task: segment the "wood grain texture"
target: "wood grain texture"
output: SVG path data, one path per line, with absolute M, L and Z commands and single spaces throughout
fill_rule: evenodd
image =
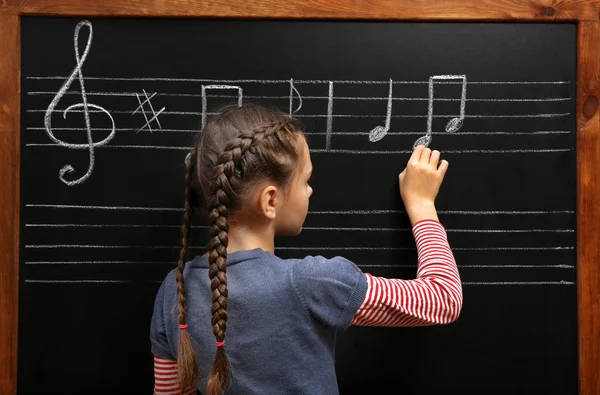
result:
M 577 123 L 578 206 L 577 234 L 578 242 L 578 264 L 577 268 L 578 278 L 578 306 L 580 395 L 600 395 L 600 116 L 598 109 L 600 94 L 600 24 L 596 22 L 580 22 L 578 26 L 578 40 Z
M 20 148 L 19 128 L 20 118 L 20 20 L 18 16 L 0 15 L 0 394 L 10 395 L 16 392 L 17 355 L 18 291 L 19 243 L 19 192 L 20 164 L 19 160 Z
M 129 1 L 97 0 L 92 1 L 70 0 L 0 0 L 0 13 L 4 2 L 6 12 L 28 15 L 100 16 L 173 17 L 201 17 L 282 18 L 407 20 L 484 20 L 495 21 L 518 20 L 543 21 L 564 20 L 598 20 L 597 0 L 445 0 L 435 1 L 413 0 L 269 0 L 140 0 Z

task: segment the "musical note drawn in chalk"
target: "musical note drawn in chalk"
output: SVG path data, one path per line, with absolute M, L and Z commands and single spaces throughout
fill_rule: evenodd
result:
M 380 125 L 372 129 L 369 134 L 369 142 L 376 142 L 384 138 L 388 132 L 390 128 L 391 121 L 392 101 L 392 85 L 393 83 L 391 78 L 389 84 L 389 91 L 387 105 L 387 109 L 385 121 L 385 126 Z
M 143 88 L 143 92 L 146 99 L 142 102 L 139 95 L 136 92 L 136 95 L 139 105 L 136 109 L 132 114 L 132 115 L 136 114 L 140 109 L 147 123 L 139 129 L 138 129 L 137 133 L 147 127 L 151 133 L 153 132 L 151 124 L 154 120 L 158 125 L 159 128 L 162 132 L 162 127 L 158 118 L 158 116 L 167 108 L 164 107 L 156 113 L 154 109 L 152 104 L 150 100 L 157 94 L 156 92 L 149 97 L 146 92 Z M 144 106 L 147 102 L 153 117 L 149 119 Z
M 466 95 L 466 90 L 467 82 L 466 75 L 437 75 L 429 78 L 429 84 L 428 91 L 429 89 L 428 106 L 427 129 L 426 135 L 417 139 L 413 145 L 413 149 L 420 145 L 428 146 L 432 139 L 432 124 L 433 112 L 434 90 L 434 84 L 436 80 L 441 80 L 462 79 L 462 89 L 460 103 L 460 116 L 451 119 L 447 124 L 445 128 L 446 132 L 450 132 L 450 133 L 458 131 L 462 126 L 465 117 Z
M 328 95 L 327 120 L 326 127 L 326 144 L 325 146 L 326 150 L 331 149 L 331 140 L 333 131 L 332 126 L 333 128 L 333 81 L 329 81 L 328 86 L 329 84 Z
M 81 69 L 90 51 L 93 33 L 92 24 L 88 21 L 82 21 L 77 24 L 74 34 L 74 46 L 76 61 L 76 65 L 68 78 L 59 90 L 50 104 L 45 113 L 44 121 L 46 134 L 57 144 L 72 149 L 89 149 L 89 163 L 87 172 L 81 177 L 70 181 L 65 179 L 66 173 L 74 173 L 75 169 L 69 163 L 59 171 L 59 177 L 62 182 L 69 186 L 77 185 L 89 178 L 93 170 L 95 157 L 94 150 L 95 147 L 106 145 L 115 135 L 115 125 L 114 120 L 110 113 L 104 108 L 94 104 L 88 103 L 85 90 L 83 75 Z M 63 141 L 55 137 L 52 131 L 51 122 L 51 117 L 55 108 L 74 80 L 76 75 L 80 83 L 82 102 L 70 106 L 63 111 L 63 118 L 66 118 L 68 112 L 81 107 L 84 115 L 86 125 L 88 144 L 74 144 Z M 110 118 L 112 125 L 111 133 L 103 140 L 96 142 L 93 141 L 89 111 L 89 107 L 105 113 Z M 85 26 L 89 29 L 88 40 L 82 56 L 80 57 L 78 45 L 80 29 Z
M 238 86 L 228 85 L 203 85 L 202 88 L 202 128 L 205 126 L 207 114 L 207 101 L 206 90 L 213 89 L 223 90 L 224 89 L 236 89 L 238 92 L 238 107 L 242 107 L 243 92 L 242 88 Z
M 294 84 L 294 80 L 290 79 L 289 83 L 290 85 L 289 106 L 289 116 L 291 116 L 299 111 L 302 107 L 302 98 L 299 92 L 295 86 Z M 294 111 L 293 108 L 293 101 L 294 93 L 296 94 L 299 100 L 299 102 L 298 106 Z

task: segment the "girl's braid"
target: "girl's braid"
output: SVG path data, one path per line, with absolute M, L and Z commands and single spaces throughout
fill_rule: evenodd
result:
M 196 203 L 195 194 L 192 187 L 196 157 L 196 150 L 192 150 L 189 158 L 186 162 L 185 193 L 186 197 L 185 202 L 185 211 L 181 230 L 182 234 L 182 247 L 180 252 L 176 274 L 179 316 L 180 334 L 177 363 L 178 367 L 178 373 L 181 389 L 195 386 L 197 374 L 197 365 L 196 358 L 192 343 L 187 327 L 186 298 L 185 297 L 183 271 L 187 260 L 187 256 L 190 234 L 190 224 L 193 216 Z
M 212 303 L 212 327 L 218 346 L 213 367 L 208 380 L 207 389 L 207 395 L 221 395 L 226 387 L 229 373 L 229 364 L 223 346 L 225 337 L 227 317 L 227 299 L 228 295 L 226 270 L 227 266 L 228 224 L 229 213 L 228 208 L 235 199 L 238 192 L 235 187 L 239 185 L 240 179 L 244 174 L 243 163 L 244 154 L 249 150 L 268 138 L 277 136 L 280 131 L 291 132 L 288 118 L 283 120 L 267 124 L 251 130 L 242 132 L 237 138 L 227 143 L 215 166 L 214 181 L 214 191 L 209 200 L 209 220 L 211 224 L 209 235 L 209 277 L 211 281 Z

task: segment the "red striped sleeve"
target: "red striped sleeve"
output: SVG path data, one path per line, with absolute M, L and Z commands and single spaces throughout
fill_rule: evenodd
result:
M 154 393 L 156 395 L 184 395 L 195 394 L 196 390 L 195 388 L 183 393 L 181 392 L 177 377 L 178 372 L 177 367 L 177 362 L 163 359 L 155 355 L 154 358 L 154 376 L 155 380 Z
M 418 255 L 418 265 L 417 278 L 413 280 L 405 280 L 376 277 L 366 273 L 368 284 L 368 290 L 363 302 L 352 320 L 351 325 L 364 326 L 386 326 L 390 327 L 409 326 L 420 326 L 451 323 L 457 319 L 462 307 L 462 285 L 455 259 L 448 243 L 445 229 L 438 221 L 426 220 L 416 223 L 413 229 Z

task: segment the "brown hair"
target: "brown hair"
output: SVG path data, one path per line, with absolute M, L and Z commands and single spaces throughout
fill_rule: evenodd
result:
M 187 253 L 191 219 L 197 206 L 202 201 L 207 212 L 210 225 L 209 236 L 209 275 L 212 295 L 211 324 L 217 342 L 224 342 L 227 318 L 227 300 L 228 294 L 226 274 L 229 218 L 234 215 L 246 198 L 251 187 L 264 180 L 270 180 L 285 189 L 289 184 L 302 156 L 299 148 L 298 137 L 304 138 L 302 125 L 296 120 L 277 110 L 253 105 L 245 105 L 241 107 L 228 107 L 211 117 L 196 138 L 194 146 L 186 163 L 186 199 L 182 230 L 182 243 L 177 270 L 177 281 L 179 324 L 185 326 L 180 332 L 177 363 L 180 384 L 182 391 L 195 385 L 198 372 L 196 358 L 189 333 L 185 328 L 187 316 L 183 274 Z M 221 395 L 227 386 L 230 367 L 224 346 L 220 344 L 217 348 L 212 369 L 209 375 L 206 390 L 206 395 Z

